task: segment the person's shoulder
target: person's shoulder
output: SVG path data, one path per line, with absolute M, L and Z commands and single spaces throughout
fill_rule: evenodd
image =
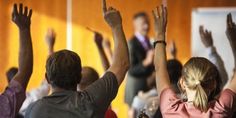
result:
M 32 112 L 34 114 L 40 110 L 42 108 L 38 108 L 40 107 L 42 101 L 40 100 L 42 99 L 38 100 L 34 102 L 33 102 L 30 104 L 29 105 L 26 111 L 25 117 L 26 115 L 27 117 L 26 118 L 29 116 L 31 116 Z
M 136 36 L 132 36 L 129 40 L 128 42 L 132 43 L 136 41 L 137 41 L 137 37 Z

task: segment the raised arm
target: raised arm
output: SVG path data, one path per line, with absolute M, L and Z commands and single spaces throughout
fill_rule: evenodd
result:
M 222 83 L 220 86 L 221 90 L 224 87 L 228 80 L 228 75 L 226 71 L 224 63 L 222 59 L 216 50 L 216 49 L 213 42 L 214 42 L 213 40 L 211 31 L 209 31 L 202 26 L 199 27 L 199 32 L 201 39 L 201 40 L 203 44 L 207 49 L 208 55 L 208 59 L 216 66 L 219 71 L 221 78 L 221 80 L 217 80 L 220 82 L 218 83 Z
M 103 40 L 103 38 L 101 34 L 97 32 L 94 32 L 94 40 L 98 49 L 100 57 L 102 62 L 102 67 L 103 65 L 104 70 L 107 70 L 110 66 L 108 59 L 106 55 L 102 44 Z
M 234 57 L 234 65 L 235 63 L 234 70 L 234 75 L 230 83 L 229 84 L 228 88 L 235 92 L 236 94 L 236 69 L 235 71 L 236 65 L 236 26 L 235 22 L 233 22 L 231 13 L 230 12 L 227 16 L 227 20 L 226 25 L 227 25 L 226 34 L 230 43 Z
M 176 59 L 177 53 L 177 49 L 174 41 L 171 41 L 170 46 L 169 48 L 171 49 L 169 49 L 170 53 L 171 59 Z
M 168 73 L 167 68 L 166 50 L 166 45 L 165 40 L 166 36 L 167 18 L 167 8 L 162 5 L 158 7 L 153 11 L 153 12 L 155 24 L 155 30 L 156 36 L 154 44 L 155 50 L 154 59 L 154 63 L 156 71 L 156 81 L 158 94 L 160 94 L 165 88 L 169 88 L 170 86 L 170 82 Z
M 46 40 L 46 43 L 48 47 L 48 56 L 49 56 L 54 53 L 54 46 L 56 38 L 56 34 L 54 30 L 50 28 L 49 28 L 47 32 L 45 40 Z
M 22 4 L 19 5 L 19 9 L 18 11 L 17 6 L 15 3 L 14 6 L 12 16 L 12 21 L 18 26 L 19 30 L 20 37 L 19 56 L 19 69 L 17 74 L 15 75 L 14 80 L 18 81 L 22 86 L 25 90 L 32 73 L 33 69 L 33 56 L 32 43 L 31 39 L 30 28 L 31 21 L 32 9 L 28 10 L 28 7 L 24 7 L 24 10 Z
M 103 43 L 103 47 L 105 51 L 108 58 L 109 63 L 111 63 L 111 59 L 113 54 L 112 52 L 110 40 L 108 38 L 104 40 Z
M 103 12 L 105 21 L 106 21 L 111 28 L 112 30 L 114 42 L 114 46 L 115 46 L 112 63 L 109 69 L 107 70 L 113 72 L 116 76 L 119 85 L 120 85 L 124 79 L 124 78 L 129 67 L 129 59 L 128 48 L 125 36 L 123 31 L 121 15 L 120 16 L 120 12 L 115 9 L 111 7 L 110 7 L 107 9 L 105 0 L 103 0 Z

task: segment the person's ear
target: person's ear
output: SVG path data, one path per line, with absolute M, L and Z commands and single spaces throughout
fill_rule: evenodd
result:
M 179 81 L 180 86 L 183 92 L 184 91 L 186 90 L 186 87 L 183 77 L 181 77 Z
M 45 79 L 47 80 L 48 84 L 50 84 L 50 80 L 48 78 L 47 73 L 45 73 Z

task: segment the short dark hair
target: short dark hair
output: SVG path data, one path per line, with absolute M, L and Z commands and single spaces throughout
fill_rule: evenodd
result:
M 97 80 L 99 79 L 99 75 L 96 70 L 91 67 L 85 66 L 87 67 L 83 67 L 82 70 L 82 78 L 79 84 L 80 89 L 83 90 L 84 89 L 93 83 Z
M 148 18 L 148 15 L 144 12 L 139 12 L 135 14 L 134 13 L 133 20 L 134 20 L 140 17 L 143 17 Z
M 174 89 L 178 90 L 178 87 L 177 84 L 179 80 L 182 75 L 182 70 L 183 66 L 182 66 L 181 62 L 177 61 L 179 60 L 173 59 L 171 59 L 167 61 L 167 68 L 170 79 L 170 83 L 173 85 L 174 85 L 175 88 Z M 178 92 L 180 91 L 176 91 Z
M 47 60 L 46 65 L 46 77 L 50 84 L 54 87 L 56 87 L 61 88 L 67 90 L 76 90 L 77 86 L 81 79 L 81 60 L 79 56 L 74 52 L 67 50 L 62 50 L 52 54 Z
M 8 82 L 9 84 L 10 82 L 17 73 L 18 72 L 18 68 L 14 67 L 11 67 L 6 73 L 7 78 Z

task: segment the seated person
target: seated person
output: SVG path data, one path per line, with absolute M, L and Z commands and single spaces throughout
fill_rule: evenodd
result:
M 13 75 L 12 72 L 8 73 L 12 78 L 13 79 L 9 80 L 9 84 L 7 88 L 5 90 L 0 96 L 0 117 L 3 118 L 12 118 L 19 117 L 21 116 L 17 116 L 19 110 L 26 97 L 25 93 L 27 85 L 31 76 L 33 69 L 33 54 L 31 37 L 30 30 L 31 19 L 32 13 L 32 9 L 28 10 L 28 6 L 23 9 L 23 5 L 21 3 L 19 6 L 19 11 L 16 4 L 14 4 L 12 16 L 12 21 L 18 26 L 20 38 L 19 37 L 20 44 L 19 49 L 19 69 L 13 69 Z
M 134 98 L 134 102 L 133 102 L 132 106 L 135 110 L 135 111 L 138 115 L 140 110 L 145 109 L 146 112 L 149 117 L 153 117 L 157 110 L 159 105 L 159 99 L 157 95 L 156 87 L 154 87 L 154 88 L 145 93 L 141 92 L 139 92 L 139 95 Z M 182 65 L 179 61 L 175 59 L 172 59 L 167 61 L 167 65 L 168 73 L 171 79 L 171 85 L 175 92 L 175 93 L 180 94 L 180 91 L 178 90 L 178 86 L 177 84 L 179 80 L 180 76 L 181 78 Z
M 19 112 L 21 113 L 19 114 L 25 115 L 25 113 L 29 105 L 34 102 L 38 100 L 39 99 L 43 98 L 43 97 L 48 95 L 50 91 L 50 87 L 46 80 L 47 79 L 43 79 L 43 81 L 42 81 L 40 86 L 39 87 L 32 90 L 26 93 L 26 98 Z M 55 37 L 56 39 L 55 35 L 56 36 L 54 31 L 52 30 L 54 29 L 49 29 L 46 35 L 46 42 L 48 46 L 48 55 L 50 56 L 54 51 Z
M 118 90 L 118 88 L 121 84 L 129 67 L 128 49 L 126 39 L 123 30 L 121 17 L 119 11 L 111 7 L 107 9 L 105 0 L 103 0 L 103 10 L 104 18 L 111 28 L 113 33 L 115 45 L 114 56 L 113 54 L 114 59 L 112 64 L 102 78 L 96 81 L 91 85 L 84 90 L 77 92 L 77 84 L 79 84 L 82 76 L 81 71 L 82 70 L 80 57 L 75 53 L 71 51 L 67 50 L 63 50 L 53 53 L 48 59 L 46 65 L 46 78 L 48 82 L 52 88 L 52 94 L 41 99 L 30 105 L 26 113 L 25 118 L 43 118 L 47 117 L 56 118 L 102 118 L 112 101 L 116 97 Z
M 222 91 L 218 98 L 215 100 L 216 83 L 218 78 L 220 78 L 220 75 L 215 65 L 208 60 L 204 58 L 200 57 L 194 57 L 189 60 L 183 67 L 182 76 L 179 81 L 180 85 L 181 91 L 186 97 L 185 101 L 178 97 L 171 87 L 166 62 L 165 37 L 167 22 L 167 7 L 162 5 L 153 12 L 154 16 L 157 37 L 154 43 L 155 51 L 155 62 L 157 90 L 160 95 L 160 109 L 163 117 L 174 118 L 178 117 L 185 118 L 193 117 L 194 118 L 204 117 L 205 118 L 216 118 L 225 117 L 230 118 L 236 110 L 236 78 L 233 78 L 229 85 L 226 89 Z M 235 44 L 236 38 L 235 34 L 236 30 L 236 25 L 232 21 L 232 19 L 228 18 L 228 27 L 233 27 L 226 31 L 230 31 L 229 35 L 233 36 L 235 40 L 229 39 Z M 231 44 L 232 49 L 236 49 L 236 45 L 232 46 Z

